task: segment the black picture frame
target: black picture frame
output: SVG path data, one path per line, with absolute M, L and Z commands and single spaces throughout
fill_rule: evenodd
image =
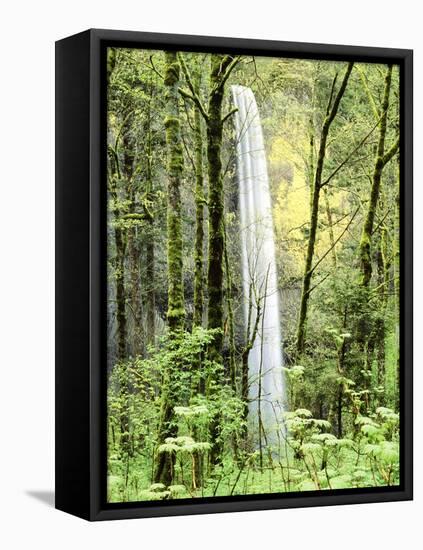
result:
M 56 42 L 56 433 L 56 508 L 88 520 L 99 520 L 332 505 L 408 500 L 412 499 L 413 404 L 412 381 L 412 188 L 413 135 L 412 131 L 413 55 L 411 50 L 285 42 L 91 29 Z M 400 397 L 401 447 L 400 451 L 401 483 L 395 487 L 315 491 L 277 495 L 260 495 L 192 500 L 107 504 L 105 497 L 106 428 L 105 321 L 105 253 L 106 195 L 104 182 L 106 146 L 105 85 L 105 48 L 113 46 L 206 52 L 220 51 L 255 55 L 387 63 L 399 64 L 400 70 L 400 187 L 400 241 L 401 259 L 400 358 L 401 364 Z

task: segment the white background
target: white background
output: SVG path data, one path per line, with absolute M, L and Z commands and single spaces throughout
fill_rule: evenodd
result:
M 420 153 L 422 149 L 422 21 L 417 0 L 290 0 L 261 0 L 255 3 L 247 0 L 117 0 L 20 1 L 2 2 L 1 12 L 0 103 L 0 323 L 0 546 L 5 549 L 25 548 L 68 549 L 95 547 L 102 549 L 156 548 L 189 549 L 227 548 L 354 549 L 397 549 L 404 545 L 413 550 L 422 547 L 422 445 L 423 407 L 419 398 L 422 386 L 420 340 L 422 321 L 416 317 L 415 387 L 416 465 L 414 502 L 363 505 L 113 522 L 91 524 L 57 511 L 51 505 L 54 480 L 54 196 L 54 41 L 91 27 L 163 32 L 411 48 L 415 49 L 415 139 L 416 281 L 420 283 L 422 228 L 420 209 L 422 202 Z M 423 298 L 418 285 L 416 291 L 416 313 Z

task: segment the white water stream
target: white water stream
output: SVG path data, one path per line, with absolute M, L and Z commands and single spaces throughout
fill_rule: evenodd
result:
M 275 245 L 270 191 L 261 122 L 255 98 L 251 89 L 243 86 L 232 86 L 233 101 L 238 110 L 235 115 L 237 150 L 237 174 L 239 193 L 239 206 L 241 230 L 240 235 L 242 251 L 242 271 L 245 327 L 249 327 L 248 339 L 252 338 L 258 315 L 257 331 L 249 357 L 249 416 L 250 430 L 256 444 L 277 444 L 277 435 L 282 429 L 282 417 L 284 397 L 284 380 L 282 370 L 283 363 L 279 296 L 275 255 Z

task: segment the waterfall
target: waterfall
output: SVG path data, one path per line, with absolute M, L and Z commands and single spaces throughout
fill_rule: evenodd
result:
M 258 315 L 257 331 L 248 360 L 249 390 L 249 428 L 256 445 L 275 444 L 282 429 L 282 418 L 284 395 L 283 365 L 279 299 L 272 212 L 266 159 L 261 122 L 255 98 L 251 89 L 243 86 L 232 86 L 233 101 L 238 110 L 235 114 L 237 153 L 237 174 L 239 198 L 240 228 L 240 237 L 242 253 L 242 272 L 245 326 L 250 325 L 248 338 L 252 338 Z

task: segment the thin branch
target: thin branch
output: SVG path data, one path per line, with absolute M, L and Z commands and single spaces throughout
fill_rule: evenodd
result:
M 193 170 L 195 173 L 196 167 L 194 161 L 191 154 L 188 146 L 185 139 L 184 135 L 181 132 L 181 136 L 185 151 L 187 156 L 192 164 Z
M 219 82 L 217 86 L 215 91 L 222 89 L 229 77 L 231 73 L 238 63 L 239 63 L 241 59 L 242 58 L 238 57 L 231 58 L 231 56 L 225 56 L 224 60 L 221 65 L 221 70 L 225 71 L 223 76 Z M 231 59 L 230 63 L 225 62 L 226 58 Z
M 391 212 L 392 208 L 390 207 L 374 229 L 373 230 L 371 234 L 371 235 L 375 234 L 378 230 L 384 223 L 390 212 Z
M 192 100 L 197 106 L 200 112 L 206 121 L 208 121 L 208 115 L 202 103 L 200 98 L 196 92 L 193 83 L 191 76 L 182 54 L 178 53 L 178 58 L 189 89 L 191 94 L 180 88 L 179 89 L 179 93 L 185 97 Z
M 207 123 L 209 118 L 202 104 L 199 100 L 197 96 L 191 94 L 185 90 L 179 87 L 178 91 L 183 98 L 189 99 L 194 102 L 194 103 L 198 108 L 200 112 L 204 118 Z
M 313 290 L 314 290 L 328 278 L 331 274 L 332 273 L 328 273 L 319 281 L 312 287 L 309 289 L 308 294 L 309 295 L 311 294 Z
M 238 108 L 236 107 L 235 107 L 226 114 L 222 119 L 222 124 L 223 124 L 233 115 L 237 112 L 238 112 Z
M 396 141 L 383 157 L 383 166 L 385 166 L 392 158 L 395 154 L 399 148 L 399 136 Z
M 369 132 L 359 143 L 353 150 L 330 175 L 321 185 L 321 187 L 327 185 L 330 181 L 345 165 L 355 154 L 364 144 L 378 126 L 380 122 L 381 118 L 379 119 Z
M 354 62 L 349 62 L 342 83 L 339 89 L 333 105 L 327 120 L 327 124 L 330 126 L 337 113 L 339 105 L 343 96 L 348 83 L 349 77 L 351 73 L 354 66 Z M 336 81 L 336 77 L 334 81 Z
M 338 72 L 337 71 L 333 80 L 331 90 L 329 99 L 326 112 L 326 116 L 329 116 L 330 110 L 332 103 L 332 102 L 334 91 L 338 76 Z
M 149 57 L 152 70 L 163 80 L 164 80 L 164 77 L 156 68 L 153 61 L 153 55 L 149 55 L 151 56 Z
M 375 100 L 371 91 L 368 84 L 366 74 L 365 76 L 364 72 L 360 66 L 359 64 L 357 67 L 361 80 L 367 96 L 375 117 L 375 119 L 379 119 L 380 115 L 377 108 Z
M 332 250 L 333 249 L 334 249 L 336 245 L 347 231 L 350 226 L 355 218 L 360 208 L 358 206 L 353 215 L 345 228 L 342 232 L 334 242 L 333 244 L 323 255 L 310 270 L 310 273 L 313 273 L 318 266 Z
M 192 131 L 195 132 L 194 127 L 190 119 L 189 111 L 188 110 L 187 103 L 185 100 L 186 99 L 185 97 L 183 102 L 183 103 L 186 116 L 188 124 Z

